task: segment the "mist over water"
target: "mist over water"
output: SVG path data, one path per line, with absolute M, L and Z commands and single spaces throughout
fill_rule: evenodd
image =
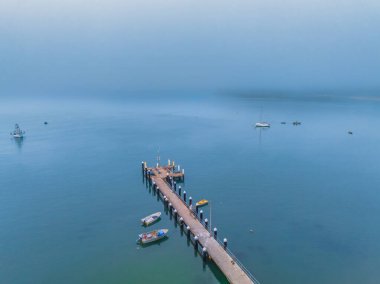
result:
M 378 28 L 380 24 L 380 6 L 377 0 L 366 0 L 359 3 L 353 0 L 309 1 L 292 0 L 285 2 L 277 0 L 261 1 L 171 1 L 164 0 L 122 1 L 118 0 L 102 1 L 69 1 L 33 0 L 29 1 L 1 1 L 0 6 L 0 32 L 2 39 L 0 46 L 0 89 L 1 95 L 39 94 L 64 96 L 68 93 L 80 95 L 86 93 L 121 93 L 129 91 L 185 90 L 212 91 L 262 89 L 266 90 L 365 89 L 379 89 L 378 75 L 380 66 Z

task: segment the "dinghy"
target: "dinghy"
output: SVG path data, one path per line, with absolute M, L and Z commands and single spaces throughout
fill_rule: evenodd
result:
M 201 200 L 196 203 L 197 208 L 198 207 L 204 206 L 208 204 L 208 200 L 204 199 Z
M 161 216 L 161 212 L 157 212 L 155 213 L 154 213 L 142 219 L 141 218 L 141 223 L 142 221 L 143 225 L 148 226 L 153 223 L 159 220 L 160 216 Z
M 139 236 L 139 240 L 142 244 L 146 244 L 157 241 L 166 237 L 167 237 L 168 229 L 158 229 L 160 230 L 156 230 L 146 233 L 140 234 Z

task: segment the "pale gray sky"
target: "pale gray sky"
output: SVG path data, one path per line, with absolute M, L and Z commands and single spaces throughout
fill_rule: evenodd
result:
M 137 1 L 119 0 L 0 0 L 0 94 L 15 93 L 72 92 L 97 92 L 139 90 L 194 89 L 220 90 L 227 89 L 348 89 L 375 88 L 380 87 L 380 1 L 376 0 L 318 0 L 284 0 L 236 0 L 232 1 L 166 0 Z

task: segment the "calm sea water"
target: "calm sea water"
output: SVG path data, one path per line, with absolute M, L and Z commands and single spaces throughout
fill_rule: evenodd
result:
M 163 210 L 163 206 L 143 182 L 140 169 L 142 159 L 153 165 L 159 147 L 162 161 L 172 159 L 184 167 L 187 175 L 183 186 L 194 201 L 205 197 L 213 203 L 212 222 L 218 229 L 220 237 L 227 237 L 231 249 L 262 283 L 378 283 L 380 262 L 380 166 L 380 101 L 331 98 L 305 100 L 280 98 L 265 99 L 243 96 L 189 96 L 185 98 L 162 95 L 113 100 L 71 100 L 61 101 L 26 100 L 2 101 L 0 109 L 0 283 L 217 283 L 226 281 L 215 266 L 204 263 L 167 214 L 151 228 L 169 228 L 170 237 L 161 243 L 141 249 L 135 242 L 138 234 L 143 231 L 138 219 L 150 213 Z M 17 142 L 8 135 L 17 121 L 27 133 L 25 139 Z M 273 124 L 270 129 L 256 129 L 252 126 L 261 116 Z M 303 122 L 296 128 L 290 123 L 296 119 Z

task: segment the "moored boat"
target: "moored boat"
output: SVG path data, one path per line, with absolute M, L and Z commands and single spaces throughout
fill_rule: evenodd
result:
M 196 203 L 197 208 L 198 207 L 204 206 L 208 204 L 208 200 L 204 199 L 201 200 Z
M 168 229 L 158 229 L 160 230 L 156 230 L 146 233 L 140 234 L 139 236 L 139 240 L 142 244 L 146 244 L 157 241 L 166 237 L 167 237 Z
M 147 226 L 159 220 L 161 215 L 161 212 L 158 212 L 154 213 L 141 219 L 141 221 L 143 224 L 143 225 Z
M 270 124 L 266 122 L 258 122 L 254 125 L 257 127 L 270 127 Z
M 12 133 L 11 131 L 11 136 L 12 134 L 14 138 L 23 138 L 23 136 L 25 133 L 25 131 L 22 131 L 17 123 L 16 125 L 15 123 L 15 129 Z

